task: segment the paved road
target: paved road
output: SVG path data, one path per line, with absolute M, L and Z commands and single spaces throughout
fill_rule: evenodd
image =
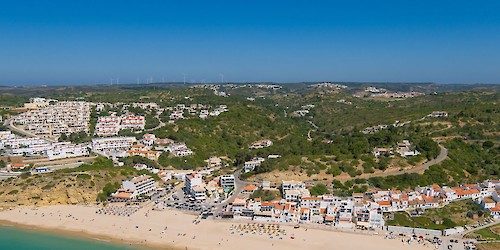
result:
M 28 137 L 39 137 L 35 134 L 22 129 L 18 128 L 14 125 L 14 123 L 12 119 L 8 119 L 4 124 L 12 131 L 14 131 L 24 135 Z M 52 142 L 56 142 L 56 141 L 52 139 L 44 138 L 46 140 Z
M 22 172 L 9 172 L 2 170 L 0 170 L 0 180 L 5 179 L 11 178 L 12 177 L 16 177 L 22 174 Z
M 482 226 L 475 228 L 474 228 L 471 230 L 467 230 L 464 232 L 459 234 L 453 235 L 452 235 L 449 237 L 461 238 L 466 234 L 467 234 L 474 231 L 489 227 L 494 226 L 498 224 L 500 224 L 500 220 L 498 220 L 492 223 L 486 224 Z
M 76 168 L 85 163 L 83 162 L 78 162 L 77 163 L 73 163 L 57 165 L 44 166 L 51 172 L 57 170 L 71 168 Z M 37 174 L 36 171 L 32 171 L 32 174 Z
M 380 177 L 384 177 L 392 175 L 398 175 L 408 173 L 418 173 L 422 172 L 426 170 L 430 167 L 437 164 L 441 163 L 446 158 L 448 154 L 448 150 L 442 146 L 440 144 L 441 151 L 439 155 L 436 158 L 421 165 L 410 169 L 401 171 L 396 173 L 381 174 Z
M 235 187 L 232 192 L 232 195 L 227 199 L 225 201 L 218 204 L 209 204 L 211 205 L 215 205 L 214 213 L 216 214 L 221 212 L 222 211 L 222 207 L 227 205 L 231 203 L 240 195 L 242 191 L 245 186 L 250 184 L 254 184 L 254 182 L 250 182 L 241 180 L 240 176 L 242 170 L 239 170 L 234 173 L 235 179 Z
M 399 175 L 410 173 L 418 173 L 422 172 L 426 170 L 430 167 L 437 164 L 441 163 L 446 158 L 448 154 L 448 150 L 444 147 L 440 145 L 438 146 L 442 149 L 439 155 L 434 159 L 427 162 L 417 167 L 412 168 L 401 171 L 395 172 L 384 173 L 364 174 L 360 176 L 351 177 L 345 178 L 336 178 L 336 179 L 344 181 L 356 179 L 361 178 L 365 178 L 365 179 L 373 177 L 383 177 Z
M 80 162 L 85 162 L 85 163 L 93 161 L 98 156 L 89 156 L 85 157 L 80 157 L 70 158 L 55 160 L 50 161 L 48 158 L 36 159 L 32 159 L 24 160 L 25 163 L 34 163 L 34 166 L 55 165 L 59 165 L 75 163 Z

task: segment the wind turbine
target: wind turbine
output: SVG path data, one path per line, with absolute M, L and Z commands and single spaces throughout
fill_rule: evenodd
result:
M 182 74 L 183 76 L 183 83 L 186 84 L 186 75 L 188 75 L 184 73 Z
M 223 85 L 224 81 L 224 74 L 220 73 L 219 75 L 221 76 L 221 82 Z

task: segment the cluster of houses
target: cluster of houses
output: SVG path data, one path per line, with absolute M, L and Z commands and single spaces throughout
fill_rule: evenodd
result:
M 116 137 L 96 138 L 92 139 L 91 144 L 91 148 L 94 153 L 102 155 L 108 157 L 128 157 L 127 151 L 131 149 L 134 144 L 137 140 L 135 137 L 127 137 L 119 136 L 121 137 Z
M 310 110 L 316 106 L 312 104 L 307 104 L 309 105 L 303 105 L 300 110 L 293 111 L 291 114 L 292 117 L 303 117 L 310 113 Z
M 113 103 L 108 103 L 101 102 L 97 103 L 93 103 L 94 106 L 96 111 L 99 112 L 103 111 L 107 108 L 111 108 L 113 109 L 121 107 L 121 111 L 125 113 L 129 112 L 129 107 L 138 108 L 140 108 L 146 110 L 151 109 L 155 110 L 160 113 L 164 111 L 163 110 L 157 103 L 151 102 L 147 102 L 135 103 L 137 102 L 131 103 L 123 103 L 119 102 Z
M 138 131 L 144 130 L 145 124 L 145 117 L 143 116 L 127 114 L 127 115 L 118 116 L 114 115 L 99 117 L 97 122 L 95 128 L 94 134 L 98 136 L 116 136 L 122 130 L 129 129 L 136 130 L 140 130 Z
M 51 142 L 45 139 L 36 137 L 20 137 L 10 132 L 12 131 L 0 131 L 0 149 L 4 151 L 9 156 L 31 156 L 46 157 L 50 160 L 54 160 L 74 157 L 87 156 L 90 154 L 87 146 L 83 144 L 73 144 L 69 142 Z
M 159 115 L 165 112 L 169 112 L 169 123 L 174 123 L 176 120 L 188 118 L 190 116 L 197 116 L 202 119 L 219 116 L 221 114 L 228 111 L 227 105 L 222 104 L 217 107 L 212 109 L 211 105 L 199 104 L 178 104 L 174 106 L 162 108 L 157 103 L 151 102 L 147 103 L 129 103 L 131 104 L 117 103 L 113 104 L 109 103 L 96 103 L 95 105 L 96 111 L 102 111 L 107 107 L 116 108 L 120 106 L 122 107 L 122 112 L 129 112 L 129 107 L 137 108 L 141 108 L 145 110 L 154 110 L 158 116 Z M 144 121 L 144 117 L 140 118 L 136 116 L 137 120 L 132 117 L 127 117 L 131 119 L 122 120 L 122 124 L 120 124 L 120 117 L 110 118 L 112 117 L 103 118 L 102 123 L 102 132 L 98 133 L 99 129 L 98 129 L 100 121 L 96 127 L 96 135 L 109 136 L 117 135 L 120 129 L 135 129 L 140 130 L 144 129 L 144 125 L 141 123 Z M 189 97 L 185 97 L 186 99 L 190 99 Z M 141 119 L 138 122 L 137 119 Z
M 224 175 L 213 178 L 209 181 L 204 180 L 209 177 L 213 177 L 214 170 L 221 168 L 222 163 L 221 159 L 217 157 L 212 157 L 207 160 L 207 169 L 196 172 L 185 172 L 183 171 L 177 172 L 170 170 L 159 169 L 142 163 L 138 163 L 133 166 L 137 170 L 146 170 L 152 175 L 156 175 L 167 185 L 184 181 L 184 191 L 200 202 L 206 201 L 207 197 L 214 195 L 217 200 L 226 195 L 235 187 L 235 179 L 234 175 Z M 158 191 L 157 184 L 151 176 L 147 175 L 142 175 L 123 182 L 121 188 L 109 197 L 111 201 L 129 201 L 134 199 L 140 195 L 150 195 Z M 116 161 L 114 166 L 123 166 L 122 162 Z
M 409 140 L 404 140 L 401 142 L 397 143 L 396 150 L 392 147 L 386 148 L 374 148 L 372 151 L 373 155 L 378 158 L 382 155 L 391 155 L 395 152 L 402 156 L 403 157 L 409 157 L 413 156 L 420 155 L 420 152 L 415 149 L 413 149 L 412 145 Z
M 28 106 L 33 109 L 25 112 L 14 117 L 13 121 L 15 124 L 24 126 L 24 129 L 37 135 L 57 138 L 62 134 L 69 134 L 82 131 L 87 132 L 89 131 L 90 112 L 90 103 L 81 101 L 51 101 L 55 104 L 50 104 L 42 98 L 32 98 L 32 105 Z
M 350 101 L 345 100 L 347 99 L 339 99 L 335 102 L 340 103 L 351 105 L 352 105 L 352 102 Z
M 203 178 L 203 174 L 199 172 L 187 174 L 184 177 L 184 192 L 190 195 L 197 201 L 203 202 L 207 199 L 208 195 L 213 195 L 216 200 L 221 198 L 223 194 L 229 193 L 235 186 L 235 175 L 222 175 L 207 182 Z
M 29 99 L 29 103 L 24 103 L 24 109 L 30 110 L 34 110 L 46 107 L 50 105 L 50 102 L 58 101 L 56 100 L 52 100 L 44 98 L 38 97 L 34 97 Z
M 253 171 L 256 167 L 260 166 L 266 159 L 261 157 L 255 157 L 250 160 L 245 162 L 243 170 L 245 173 Z M 273 154 L 267 156 L 268 159 L 276 159 L 281 157 L 281 155 Z
M 142 144 L 135 144 L 128 150 L 127 151 L 127 156 L 140 156 L 157 162 L 162 152 L 160 151 L 153 150 L 152 146 L 150 146 Z
M 389 92 L 383 93 L 371 94 L 371 97 L 376 98 L 408 98 L 420 96 L 424 95 L 424 93 L 411 91 L 409 92 Z
M 154 161 L 157 161 L 162 152 L 169 152 L 174 157 L 179 157 L 192 155 L 193 151 L 187 147 L 185 143 L 178 143 L 168 138 L 162 139 L 158 138 L 153 134 L 144 134 L 142 140 L 138 140 L 134 137 L 126 137 L 122 136 L 116 137 L 96 138 L 92 139 L 91 147 L 93 152 L 108 157 L 116 158 L 117 157 L 140 156 L 147 158 Z
M 389 126 L 396 127 L 402 127 L 410 123 L 410 121 L 403 122 L 398 120 L 397 120 L 392 124 L 388 125 L 386 124 L 382 124 L 369 127 L 366 128 L 360 131 L 364 134 L 374 134 L 382 130 L 389 128 Z
M 348 87 L 345 85 L 339 84 L 328 82 L 322 82 L 324 83 L 320 83 L 312 85 L 313 87 L 320 88 L 328 88 L 340 90 L 341 89 L 345 89 Z
M 388 125 L 384 124 L 380 124 L 382 125 L 371 126 L 373 127 L 368 127 L 362 130 L 361 132 L 364 134 L 373 134 L 381 130 L 387 129 L 388 127 Z
M 453 201 L 472 198 L 485 209 L 496 219 L 500 218 L 500 180 L 496 181 L 486 181 L 476 184 L 468 184 L 458 187 L 441 187 L 437 185 L 415 188 L 415 191 L 405 192 L 398 190 L 386 190 L 369 193 L 354 193 L 349 197 L 341 197 L 326 195 L 315 197 L 311 196 L 304 183 L 296 181 L 282 181 L 280 188 L 282 196 L 279 200 L 269 201 L 263 201 L 259 198 L 250 199 L 238 198 L 224 210 L 223 217 L 243 218 L 244 217 L 259 221 L 302 223 L 317 223 L 328 224 L 338 227 L 351 227 L 360 226 L 370 228 L 382 227 L 386 224 L 382 213 L 386 212 L 425 209 L 441 207 Z M 270 187 L 269 183 L 263 183 L 261 189 L 278 191 L 278 189 Z M 244 188 L 250 194 L 257 190 L 256 186 L 250 185 Z
M 181 142 L 175 143 L 177 142 L 173 142 L 164 148 L 164 151 L 169 152 L 170 152 L 171 155 L 175 157 L 181 157 L 188 156 L 193 154 L 193 152 L 190 148 L 189 149 L 185 143 Z
M 216 84 L 200 84 L 194 85 L 190 88 L 199 88 L 217 90 L 221 88 L 222 86 L 226 89 L 235 89 L 247 87 L 250 88 L 255 88 L 268 89 L 277 90 L 282 88 L 282 86 L 281 85 L 273 84 L 233 84 L 229 83 L 224 85 Z
M 223 113 L 228 111 L 227 105 L 219 105 L 219 107 L 212 110 L 210 110 L 211 106 L 210 105 L 196 104 L 187 105 L 183 104 L 179 104 L 174 107 L 168 107 L 165 109 L 171 111 L 169 118 L 173 122 L 174 120 L 183 119 L 185 118 L 185 114 L 189 114 L 191 116 L 197 116 L 202 119 L 208 118 L 209 116 L 214 117 L 218 116 Z
M 369 87 L 365 88 L 365 92 L 367 92 L 370 97 L 379 98 L 408 98 L 420 96 L 425 95 L 424 93 L 412 91 L 404 92 L 395 92 L 389 91 L 383 88 L 379 88 L 373 87 Z

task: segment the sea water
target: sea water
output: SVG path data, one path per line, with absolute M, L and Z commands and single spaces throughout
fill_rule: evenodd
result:
M 70 237 L 57 235 L 49 233 L 23 229 L 7 226 L 0 226 L 0 250 L 33 250 L 31 249 L 40 250 L 116 250 L 129 250 L 138 249 L 129 246 L 110 243 L 104 241 Z

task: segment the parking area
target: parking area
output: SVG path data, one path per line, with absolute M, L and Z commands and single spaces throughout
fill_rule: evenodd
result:
M 209 203 L 198 201 L 192 196 L 186 193 L 181 189 L 174 189 L 172 193 L 166 196 L 162 199 L 156 202 L 157 206 L 160 207 L 179 209 L 187 211 L 190 211 L 202 214 L 206 219 L 209 215 L 213 215 L 213 210 L 215 209 L 215 205 L 210 205 Z

